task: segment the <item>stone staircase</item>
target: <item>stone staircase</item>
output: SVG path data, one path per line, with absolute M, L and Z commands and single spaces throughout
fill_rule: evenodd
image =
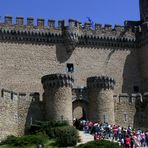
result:
M 87 133 L 83 132 L 85 131 L 79 131 L 79 134 L 81 142 L 77 144 L 80 145 L 78 144 L 83 144 L 89 142 L 90 141 L 94 141 L 94 138 L 91 134 Z

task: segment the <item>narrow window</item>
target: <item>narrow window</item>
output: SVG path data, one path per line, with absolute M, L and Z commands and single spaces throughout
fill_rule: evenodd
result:
M 132 103 L 132 97 L 129 98 L 129 103 Z
M 13 92 L 11 92 L 11 100 L 13 100 Z
M 30 117 L 30 125 L 32 125 L 32 117 Z
M 139 91 L 139 87 L 137 86 L 133 86 L 133 89 L 134 93 L 138 93 Z
M 1 97 L 5 96 L 4 95 L 4 90 L 2 88 L 1 93 Z
M 140 124 L 144 122 L 144 113 L 143 112 L 139 112 L 139 122 Z
M 128 114 L 126 113 L 124 113 L 124 122 L 127 122 L 128 120 Z
M 103 115 L 103 119 L 104 123 L 108 123 L 108 117 L 105 113 L 105 115 Z
M 74 71 L 74 65 L 72 63 L 68 63 L 67 66 L 67 72 L 69 72 L 73 73 Z

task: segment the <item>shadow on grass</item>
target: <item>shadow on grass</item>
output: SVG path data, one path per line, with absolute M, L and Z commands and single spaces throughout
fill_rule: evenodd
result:
M 58 144 L 53 140 L 50 140 L 45 143 L 44 144 L 44 148 L 59 148 Z M 20 146 L 22 147 L 18 146 L 5 145 L 1 145 L 0 148 L 36 148 L 36 145 L 32 145 Z
M 45 148 L 59 148 L 58 144 L 53 140 L 50 141 L 45 144 Z

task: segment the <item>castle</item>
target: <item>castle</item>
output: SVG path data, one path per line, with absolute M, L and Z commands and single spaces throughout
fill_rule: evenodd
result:
M 93 121 L 108 122 L 112 124 L 118 124 L 125 127 L 130 125 L 136 128 L 140 127 L 144 128 L 148 127 L 148 42 L 148 5 L 147 0 L 140 0 L 140 21 L 125 21 L 125 26 L 115 25 L 114 29 L 110 24 L 102 26 L 101 24 L 96 24 L 94 29 L 89 22 L 82 24 L 75 20 L 70 19 L 68 25 L 62 20 L 58 21 L 57 27 L 54 20 L 48 20 L 48 26 L 45 26 L 45 19 L 37 19 L 37 25 L 34 24 L 34 19 L 29 17 L 25 25 L 23 17 L 17 17 L 14 24 L 12 17 L 6 16 L 3 23 L 0 23 L 0 85 L 1 89 L 0 108 L 0 140 L 9 135 L 14 135 L 19 136 L 24 134 L 30 126 L 37 120 L 45 121 L 48 120 L 66 120 L 72 123 L 73 118 L 81 118 L 82 116 Z

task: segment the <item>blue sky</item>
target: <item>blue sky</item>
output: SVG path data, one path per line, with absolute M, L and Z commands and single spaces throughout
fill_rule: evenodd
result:
M 83 22 L 87 21 L 87 17 L 89 17 L 95 22 L 103 24 L 111 24 L 113 25 L 118 24 L 123 25 L 125 19 L 126 20 L 139 20 L 139 0 L 0 0 L 0 10 L 1 22 L 3 18 L 3 17 L 7 15 L 10 15 L 14 17 L 18 16 L 22 16 L 26 18 L 30 16 L 34 17 L 35 19 L 38 18 L 53 19 L 57 20 L 61 19 L 65 19 L 66 21 L 70 18 L 78 20 L 81 22 Z

